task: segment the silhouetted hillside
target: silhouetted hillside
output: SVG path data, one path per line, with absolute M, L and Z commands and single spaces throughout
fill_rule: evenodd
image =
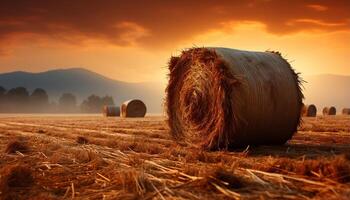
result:
M 138 98 L 143 100 L 147 104 L 149 113 L 158 113 L 162 112 L 162 104 L 164 93 L 164 84 L 154 82 L 136 83 L 130 83 L 114 80 L 88 70 L 80 68 L 74 68 L 70 69 L 67 69 L 47 71 L 47 72 L 36 73 L 20 72 L 22 71 L 0 74 L 0 85 L 8 89 L 21 86 L 26 87 L 29 91 L 33 91 L 36 88 L 42 88 L 46 90 L 51 100 L 57 101 L 60 95 L 67 92 L 74 93 L 77 97 L 79 102 L 88 97 L 89 95 L 94 94 L 102 96 L 107 95 L 112 95 L 117 105 L 124 101 L 131 98 Z

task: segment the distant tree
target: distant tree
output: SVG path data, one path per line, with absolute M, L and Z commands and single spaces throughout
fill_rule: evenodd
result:
M 13 88 L 9 90 L 6 94 L 6 96 L 7 100 L 11 103 L 20 104 L 25 105 L 23 104 L 28 104 L 29 98 L 29 93 L 26 88 L 22 87 L 16 87 L 18 88 Z
M 91 113 L 100 112 L 102 108 L 102 100 L 99 96 L 95 95 L 90 95 L 87 99 L 82 102 L 81 108 L 83 112 L 87 112 Z
M 4 87 L 0 86 L 0 103 L 4 101 L 5 93 L 6 95 L 6 89 Z
M 4 87 L 0 86 L 0 98 L 4 96 L 6 92 L 6 89 Z
M 27 112 L 28 110 L 27 111 L 29 104 L 29 93 L 26 88 L 22 87 L 16 87 L 18 88 L 13 88 L 8 91 L 7 92 L 5 96 L 6 108 L 7 111 L 12 112 Z
M 113 98 L 114 97 L 108 96 L 106 96 L 102 98 L 102 105 L 115 105 Z
M 5 99 L 6 89 L 4 87 L 0 86 L 0 112 L 3 112 L 5 107 L 4 103 L 5 105 Z
M 90 95 L 87 99 L 83 101 L 81 105 L 81 109 L 83 112 L 94 113 L 101 112 L 103 106 L 106 105 L 114 105 L 114 101 L 112 97 L 110 96 L 106 96 L 102 98 L 96 95 Z
M 75 96 L 73 94 L 69 93 L 64 93 L 59 99 L 59 103 L 60 109 L 64 109 L 61 111 L 66 111 L 71 112 L 76 111 L 77 100 Z
M 49 102 L 49 97 L 47 93 L 44 89 L 38 88 L 34 90 L 30 97 L 31 102 L 35 104 L 42 105 L 47 105 Z
M 32 111 L 36 112 L 40 112 L 48 108 L 49 101 L 49 97 L 47 93 L 44 89 L 38 88 L 34 90 L 30 97 L 31 107 L 32 105 Z

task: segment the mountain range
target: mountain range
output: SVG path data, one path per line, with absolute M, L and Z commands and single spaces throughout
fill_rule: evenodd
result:
M 32 73 L 20 71 L 0 74 L 0 86 L 8 89 L 21 86 L 26 87 L 30 92 L 37 88 L 42 88 L 46 90 L 50 97 L 50 101 L 57 101 L 60 96 L 64 93 L 69 92 L 74 94 L 80 102 L 88 97 L 89 95 L 94 94 L 101 96 L 108 95 L 112 96 L 117 105 L 121 104 L 123 101 L 134 98 L 142 99 L 146 104 L 150 113 L 163 113 L 163 105 L 165 87 L 165 83 L 153 82 L 129 83 L 111 79 L 91 71 L 81 68 L 73 68 L 69 69 L 61 69 L 38 73 Z M 350 107 L 350 76 L 346 76 L 326 74 L 314 75 L 302 76 L 303 80 L 305 81 L 303 85 L 306 104 L 315 104 L 321 113 L 323 106 L 336 106 L 339 111 L 345 107 Z
M 78 102 L 80 102 L 92 94 L 103 96 L 108 95 L 113 97 L 116 105 L 120 105 L 124 101 L 135 98 L 143 100 L 147 106 L 149 113 L 161 113 L 163 109 L 162 109 L 164 89 L 164 84 L 155 82 L 129 83 L 111 79 L 91 71 L 81 68 L 72 68 L 70 69 L 60 69 L 37 73 L 32 73 L 19 71 L 8 73 L 0 74 L 0 85 L 8 90 L 8 89 L 21 86 L 27 88 L 29 92 L 33 91 L 36 88 L 42 88 L 47 91 L 51 101 L 58 101 L 59 97 L 64 93 L 73 93 L 77 98 Z

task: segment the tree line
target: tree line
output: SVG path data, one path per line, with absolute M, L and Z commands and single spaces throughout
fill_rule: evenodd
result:
M 99 113 L 104 105 L 114 105 L 114 99 L 110 96 L 106 96 L 102 97 L 92 94 L 79 105 L 75 95 L 71 93 L 65 93 L 61 95 L 57 102 L 49 102 L 49 96 L 45 90 L 41 88 L 37 88 L 31 93 L 24 87 L 18 87 L 7 90 L 4 87 L 0 86 L 0 112 L 3 113 L 81 113 Z

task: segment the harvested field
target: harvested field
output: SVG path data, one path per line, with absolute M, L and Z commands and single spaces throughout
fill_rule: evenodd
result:
M 350 199 L 350 116 L 342 116 L 303 118 L 303 122 L 298 131 L 286 145 L 249 147 L 230 152 L 218 151 L 214 152 L 204 151 L 188 145 L 178 144 L 173 140 L 163 117 L 129 118 L 105 118 L 100 116 L 9 116 L 1 115 L 0 120 L 0 199 L 165 199 L 311 199 Z M 24 177 L 30 177 L 26 182 L 17 182 Z

